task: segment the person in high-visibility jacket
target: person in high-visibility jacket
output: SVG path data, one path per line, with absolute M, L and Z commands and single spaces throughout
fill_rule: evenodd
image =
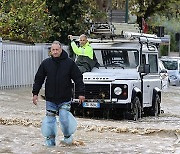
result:
M 84 34 L 82 34 L 79 38 L 80 47 L 79 48 L 73 40 L 73 36 L 71 35 L 68 36 L 71 41 L 71 46 L 74 53 L 78 56 L 76 60 L 76 64 L 77 64 L 81 72 L 82 73 L 86 72 L 90 72 L 93 68 L 93 67 L 98 66 L 98 63 L 94 53 L 93 49 L 90 44 L 88 40 L 86 35 Z

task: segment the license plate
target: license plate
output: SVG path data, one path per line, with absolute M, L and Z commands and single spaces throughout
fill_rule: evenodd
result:
M 98 102 L 83 102 L 83 107 L 88 108 L 100 108 L 100 103 Z

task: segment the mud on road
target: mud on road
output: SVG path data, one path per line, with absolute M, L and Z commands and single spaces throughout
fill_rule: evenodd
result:
M 42 154 L 57 153 L 74 153 L 78 154 L 91 153 L 113 153 L 122 154 L 126 153 L 133 154 L 163 154 L 161 153 L 170 154 L 180 154 L 180 87 L 170 87 L 164 91 L 162 95 L 162 100 L 161 109 L 165 112 L 158 117 L 145 117 L 137 122 L 125 120 L 100 120 L 84 118 L 77 118 L 78 122 L 78 128 L 74 136 L 74 144 L 70 146 L 65 146 L 60 144 L 60 140 L 62 139 L 62 134 L 59 128 L 57 140 L 57 146 L 52 148 L 48 148 L 44 146 L 44 139 L 40 132 L 41 121 L 45 114 L 45 102 L 39 98 L 38 106 L 33 105 L 31 100 L 32 100 L 31 88 L 22 88 L 10 90 L 1 90 L 0 93 L 0 153 L 10 154 L 8 153 L 25 154 L 36 154 L 44 153 Z

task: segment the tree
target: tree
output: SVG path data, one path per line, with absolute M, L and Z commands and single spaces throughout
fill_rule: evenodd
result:
M 0 34 L 4 39 L 8 39 L 17 41 L 30 42 L 28 43 L 41 42 L 46 42 L 48 39 L 50 34 L 52 33 L 51 26 L 48 21 L 49 21 L 49 16 L 47 12 L 46 5 L 44 0 L 7 0 L 1 0 L 0 3 L 0 17 L 1 15 L 0 22 Z
M 94 0 L 60 0 L 62 1 L 54 0 L 0 0 L 0 36 L 4 38 L 4 39 L 8 39 L 18 41 L 29 42 L 33 43 L 34 42 L 47 42 L 55 40 L 58 40 L 64 43 L 67 43 L 67 34 L 79 35 L 82 33 L 86 33 L 91 26 L 90 22 L 97 21 L 102 20 L 100 19 L 106 18 L 104 12 L 100 11 Z
M 48 9 L 49 12 L 53 17 L 54 15 L 55 23 L 53 26 L 53 30 L 54 32 L 50 38 L 51 42 L 53 40 L 58 40 L 66 44 L 68 40 L 67 36 L 70 34 L 75 35 L 79 35 L 83 33 L 87 33 L 87 32 L 91 25 L 91 22 L 98 21 L 96 20 L 100 21 L 103 18 L 107 18 L 104 15 L 103 11 L 100 11 L 99 7 L 96 5 L 96 1 L 92 0 L 60 0 L 62 1 L 56 0 L 46 0 L 46 2 Z
M 152 16 L 156 13 L 156 14 L 158 13 L 162 13 L 167 10 L 169 9 L 169 4 L 175 3 L 177 1 L 175 0 L 165 0 L 167 1 L 163 0 L 133 0 L 129 1 L 129 3 L 130 9 L 133 15 L 134 13 L 137 17 L 137 22 L 140 26 L 141 28 L 142 26 L 142 18 L 144 18 L 144 20 L 145 20 Z
M 175 40 L 175 34 L 178 32 L 180 32 L 180 25 L 179 23 L 180 19 L 180 15 L 178 11 L 179 10 L 178 7 L 180 7 L 180 0 L 178 3 L 170 5 L 168 10 L 164 14 L 158 15 L 160 14 L 156 14 L 149 19 L 149 23 L 151 24 L 151 27 L 161 26 L 165 28 L 164 29 L 165 34 L 167 34 L 171 36 L 171 51 L 177 51 L 178 53 L 178 44 Z M 164 46 L 161 51 L 164 52 L 168 53 L 168 49 L 165 50 Z
M 62 1 L 56 0 L 46 0 L 46 2 L 48 9 L 49 13 L 53 16 L 54 16 L 55 23 L 52 28 L 53 28 L 54 33 L 50 36 L 50 40 L 59 40 L 59 41 L 67 43 L 67 37 L 69 34 L 76 35 L 80 34 L 85 32 L 87 28 L 86 25 L 84 18 L 86 10 L 88 9 L 85 2 L 84 1 L 76 0 L 60 0 Z

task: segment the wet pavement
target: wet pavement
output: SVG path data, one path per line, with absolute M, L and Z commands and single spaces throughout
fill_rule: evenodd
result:
M 99 119 L 77 118 L 78 124 L 78 128 L 74 136 L 74 144 L 70 146 L 61 145 L 60 141 L 62 138 L 62 134 L 59 128 L 56 146 L 51 148 L 44 147 L 44 139 L 40 131 L 41 121 L 45 114 L 45 102 L 39 98 L 38 106 L 33 105 L 31 100 L 32 100 L 31 88 L 22 88 L 10 90 L 1 90 L 0 93 L 0 153 L 33 154 L 65 153 L 70 154 L 96 153 L 127 154 L 172 154 L 180 154 L 180 87 L 170 87 L 164 91 L 162 95 L 162 103 L 161 105 L 163 112 L 159 117 L 144 117 L 138 121 L 120 120 L 109 120 Z

